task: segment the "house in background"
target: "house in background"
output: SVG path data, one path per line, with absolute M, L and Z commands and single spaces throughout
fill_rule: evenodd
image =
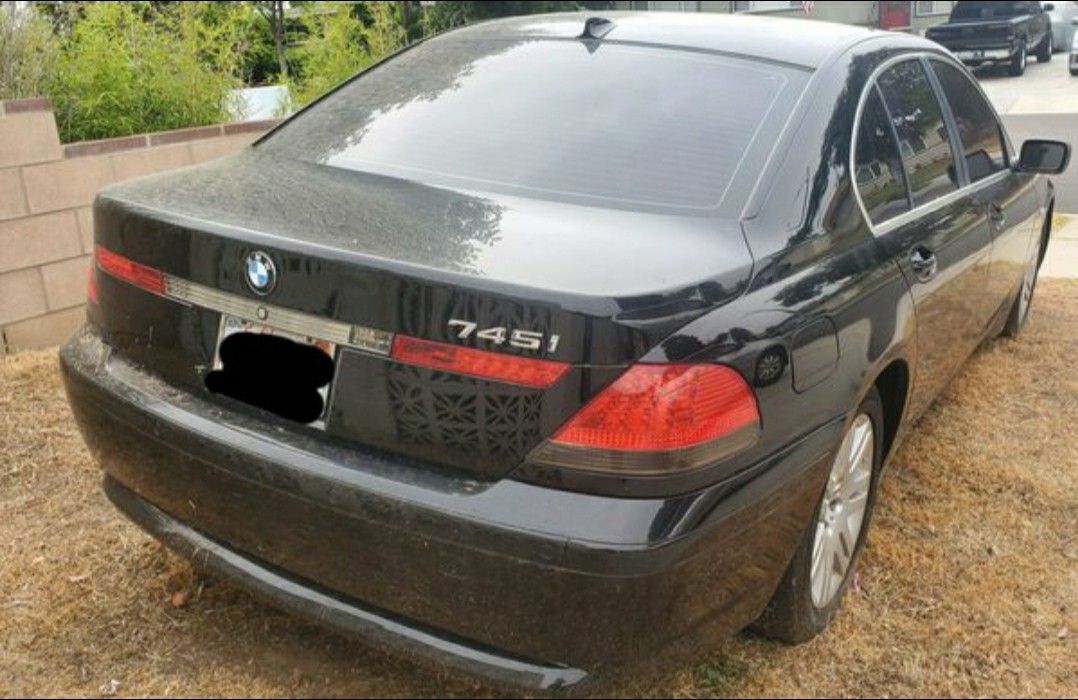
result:
M 766 0 L 752 1 L 676 0 L 655 1 L 619 0 L 612 3 L 617 10 L 650 10 L 663 11 L 749 13 L 822 20 L 911 32 L 921 34 L 929 27 L 946 21 L 954 3 L 950 0 L 906 1 L 826 1 L 811 2 Z

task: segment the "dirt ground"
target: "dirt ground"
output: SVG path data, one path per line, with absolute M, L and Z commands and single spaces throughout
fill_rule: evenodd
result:
M 716 695 L 834 696 L 1017 695 L 1078 695 L 1078 358 L 1078 282 L 1049 281 L 1039 287 L 1031 323 L 1020 340 L 995 340 L 979 352 L 909 436 L 888 473 L 856 586 L 836 624 L 823 636 L 801 647 L 784 647 L 744 634 L 709 652 L 705 664 L 672 668 L 662 681 L 618 689 L 620 693 L 685 697 Z M 118 515 L 99 492 L 99 476 L 70 418 L 57 374 L 54 350 L 0 358 L 0 695 L 411 696 L 487 694 L 481 687 L 431 674 L 280 613 L 225 583 L 199 581 L 187 566 Z

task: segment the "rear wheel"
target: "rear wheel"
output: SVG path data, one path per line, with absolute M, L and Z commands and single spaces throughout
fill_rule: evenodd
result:
M 1052 36 L 1050 32 L 1045 35 L 1037 49 L 1036 54 L 1037 62 L 1044 63 L 1051 61 L 1053 51 Z
M 1001 334 L 1006 337 L 1016 337 L 1029 319 L 1030 308 L 1038 276 L 1040 255 L 1038 248 L 1027 262 L 1020 289 Z
M 1024 72 L 1027 60 L 1027 48 L 1023 41 L 1019 46 L 1012 58 L 1008 67 L 1008 73 L 1013 77 L 1021 76 Z
M 814 518 L 807 529 L 783 579 L 768 606 L 756 624 L 765 635 L 787 643 L 803 643 L 823 631 L 838 611 L 845 591 L 853 576 L 857 559 L 865 540 L 875 499 L 876 479 L 882 459 L 882 404 L 878 393 L 874 387 L 855 412 L 836 450 L 826 487 L 817 506 Z

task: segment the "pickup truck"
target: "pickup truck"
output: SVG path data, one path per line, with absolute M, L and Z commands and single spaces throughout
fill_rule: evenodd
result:
M 1007 64 L 1010 76 L 1019 76 L 1024 73 L 1028 54 L 1033 53 L 1039 62 L 1050 61 L 1052 53 L 1052 32 L 1048 12 L 1054 9 L 1054 5 L 1033 1 L 990 2 L 986 1 L 958 1 L 954 6 L 947 22 L 927 29 L 926 37 L 944 46 L 966 65 L 976 67 L 986 64 Z

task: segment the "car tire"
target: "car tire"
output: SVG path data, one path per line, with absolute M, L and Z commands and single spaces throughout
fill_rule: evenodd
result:
M 1008 74 L 1013 77 L 1021 76 L 1025 70 L 1027 58 L 1027 50 L 1024 42 L 1019 45 L 1008 66 Z
M 1071 76 L 1078 76 L 1078 68 L 1070 68 L 1069 71 Z
M 1036 58 L 1039 63 L 1046 63 L 1051 60 L 1053 51 L 1052 37 L 1051 33 L 1047 33 L 1036 50 Z
M 1039 273 L 1039 268 L 1046 249 L 1050 228 L 1050 221 L 1051 213 L 1046 219 L 1037 248 L 1027 263 L 1019 290 L 1013 303 L 1006 322 L 1000 334 L 1004 337 L 1016 338 L 1027 322 L 1030 314 L 1030 309 Z
M 854 576 L 858 557 L 864 545 L 876 497 L 877 482 L 882 462 L 883 414 L 880 395 L 873 386 L 847 424 L 833 457 L 832 470 L 814 513 L 782 580 L 754 627 L 765 636 L 789 644 L 800 644 L 818 635 L 828 626 L 839 610 L 846 590 Z M 870 439 L 872 452 L 868 474 L 857 479 L 863 491 L 864 505 L 863 512 L 847 563 L 839 581 L 832 578 L 839 573 L 832 567 L 825 587 L 819 577 L 827 567 L 814 566 L 814 553 L 821 538 L 827 538 L 834 521 L 835 470 L 842 468 L 842 460 L 849 458 L 847 446 L 866 423 L 871 427 Z M 833 562 L 844 553 L 837 549 L 830 550 L 824 545 L 818 555 L 822 561 L 827 561 L 825 553 L 831 551 Z M 832 542 L 845 547 L 849 540 L 841 541 L 841 536 Z M 854 470 L 847 463 L 846 470 L 851 476 Z

